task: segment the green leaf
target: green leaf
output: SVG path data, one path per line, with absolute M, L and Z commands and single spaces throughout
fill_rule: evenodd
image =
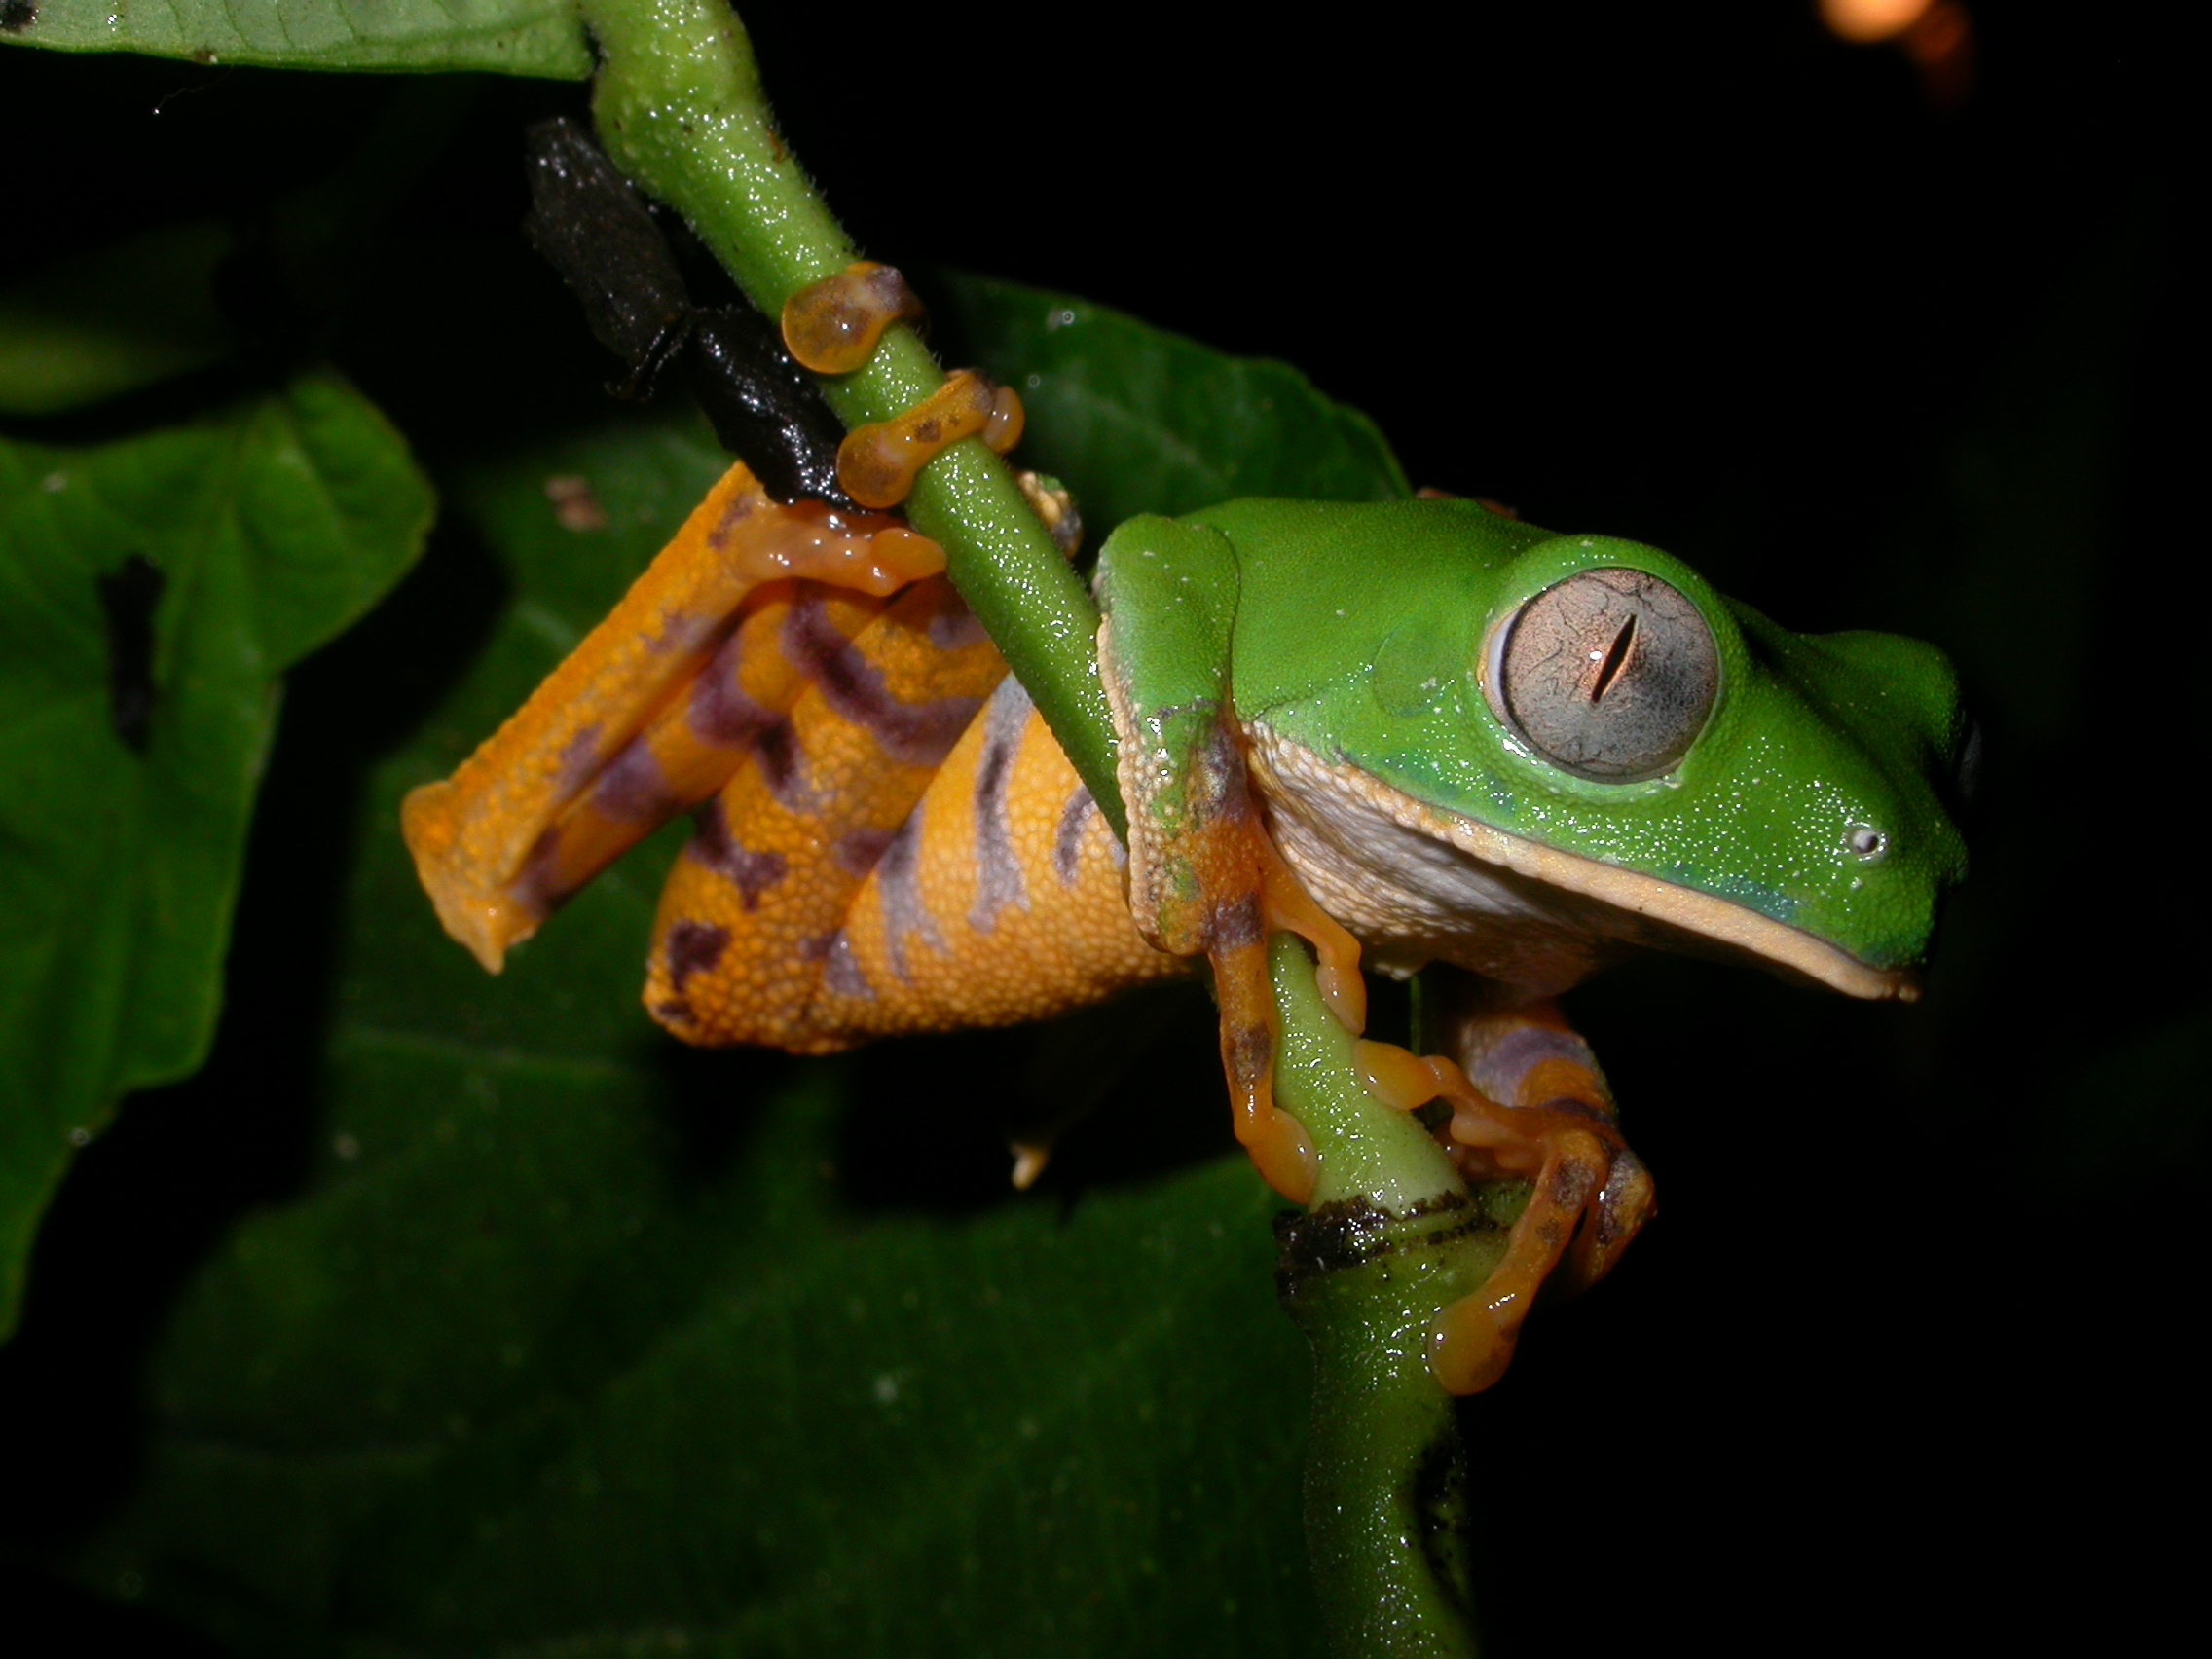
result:
M 1412 493 L 1397 460 L 1369 417 L 1324 396 L 1300 371 L 1274 359 L 1232 357 L 1117 312 L 1073 297 L 987 277 L 946 274 L 927 285 L 934 334 L 950 359 L 978 365 L 1020 392 L 1029 421 L 1019 459 L 1060 477 L 1074 492 L 1094 544 L 1110 528 L 1142 511 L 1177 515 L 1238 497 L 1271 496 L 1351 501 L 1401 498 Z
M 66 51 L 124 51 L 198 61 L 298 68 L 487 72 L 570 80 L 588 78 L 593 60 L 570 0 L 12 0 L 0 39 Z
M 72 1153 L 105 1123 L 119 1094 L 189 1073 L 203 1057 L 218 1011 L 220 975 L 251 803 L 275 724 L 277 675 L 367 609 L 417 553 L 432 504 L 398 437 L 358 394 L 332 380 L 312 378 L 221 421 L 76 452 L 0 441 L 0 913 L 9 919 L 0 936 L 0 1333 L 13 1326 L 32 1232 Z
M 214 272 L 233 249 L 234 238 L 220 223 L 203 220 L 151 231 L 55 264 L 0 291 L 0 416 L 43 416 L 83 406 L 217 362 L 232 349 L 231 331 L 215 307 Z
M 491 979 L 438 932 L 395 830 L 403 792 L 451 769 L 593 623 L 723 465 L 697 425 L 628 420 L 593 436 L 537 444 L 452 479 L 453 523 L 498 557 L 506 593 L 475 663 L 403 749 L 374 761 L 344 914 L 335 1017 L 318 1087 L 318 1167 L 295 1201 L 249 1218 L 189 1286 L 154 1362 L 155 1420 L 139 1492 L 76 1562 L 77 1572 L 248 1652 L 1105 1652 L 1312 1653 L 1320 1642 L 1301 1540 L 1299 1487 L 1309 1382 L 1302 1340 L 1274 1304 L 1270 1195 L 1229 1144 L 1209 1010 L 1193 988 L 1148 1007 L 1169 1029 L 1167 1058 L 1121 1078 L 1035 1192 L 1011 1194 L 991 1124 L 1025 1068 L 1052 1098 L 1096 1086 L 1044 1032 L 894 1043 L 831 1062 L 682 1051 L 648 1023 L 637 1000 L 657 884 L 682 830 L 665 831 L 595 883 Z M 1156 413 L 1246 382 L 1249 366 L 1171 341 L 1126 385 L 1109 356 L 1064 355 L 1123 415 L 1061 442 L 1053 463 L 1104 485 L 1132 436 L 1159 449 Z M 564 530 L 548 498 L 551 479 L 571 511 L 586 489 L 607 528 Z M 402 613 L 349 644 L 401 651 L 423 625 Z M 1195 464 L 1273 476 L 1297 461 L 1217 452 Z

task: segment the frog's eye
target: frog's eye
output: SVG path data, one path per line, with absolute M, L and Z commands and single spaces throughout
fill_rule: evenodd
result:
M 1717 693 L 1718 666 L 1714 637 L 1701 612 L 1680 591 L 1646 571 L 1617 568 L 1585 571 L 1531 598 L 1502 630 L 1489 679 L 1493 704 L 1543 757 L 1580 778 L 1623 783 L 1656 776 L 1678 760 L 1703 729 Z

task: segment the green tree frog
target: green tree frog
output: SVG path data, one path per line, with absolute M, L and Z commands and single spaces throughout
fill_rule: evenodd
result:
M 416 790 L 404 811 L 407 839 L 445 925 L 492 970 L 566 898 L 660 822 L 695 810 L 697 829 L 665 885 L 648 960 L 646 1007 L 684 1041 L 827 1051 L 889 1034 L 1042 1018 L 1209 962 L 1240 1142 L 1278 1192 L 1304 1202 L 1316 1177 L 1309 1139 L 1272 1097 L 1277 1016 L 1266 964 L 1271 934 L 1291 931 L 1312 944 L 1327 1003 L 1355 1033 L 1364 1024 L 1363 962 L 1398 976 L 1446 963 L 1461 975 L 1434 1056 L 1362 1044 L 1368 1089 L 1422 1118 L 1468 1177 L 1527 1176 L 1532 1196 L 1490 1286 L 1442 1319 L 1431 1363 L 1448 1387 L 1471 1392 L 1500 1374 L 1532 1292 L 1563 1259 L 1581 1283 L 1601 1275 L 1651 1210 L 1651 1182 L 1622 1141 L 1599 1066 L 1551 999 L 1622 952 L 1649 946 L 1737 957 L 1862 998 L 1911 997 L 1942 891 L 1964 872 L 1964 847 L 1947 806 L 1969 746 L 1952 672 L 1933 646 L 1871 632 L 1802 638 L 1721 597 L 1675 558 L 1633 541 L 1543 532 L 1472 500 L 1352 505 L 1256 499 L 1122 525 L 1100 551 L 1098 666 L 1114 714 L 1126 849 L 942 573 L 942 551 L 889 511 L 935 449 L 967 433 L 1018 435 L 1018 401 L 965 375 L 897 422 L 849 433 L 834 462 L 844 500 L 776 499 L 742 461 L 730 469 L 615 609 L 451 779 Z M 882 306 L 878 268 L 858 266 L 831 297 Z M 1029 480 L 1039 516 L 1071 531 L 1065 498 Z

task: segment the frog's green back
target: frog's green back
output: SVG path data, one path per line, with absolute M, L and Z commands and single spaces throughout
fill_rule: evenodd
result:
M 1674 557 L 1639 543 L 1594 536 L 1559 536 L 1459 500 L 1346 505 L 1248 499 L 1192 515 L 1228 537 L 1239 565 L 1231 677 L 1238 719 L 1376 779 L 1427 805 L 1533 843 L 1715 898 L 1819 938 L 1877 971 L 1907 967 L 1924 953 L 1941 892 L 1964 873 L 1964 846 L 1945 805 L 1963 729 L 1954 674 L 1935 647 L 1885 634 L 1800 637 L 1721 597 Z M 1530 601 L 1587 571 L 1643 571 L 1685 597 L 1710 628 L 1718 683 L 1695 739 L 1661 774 L 1616 782 L 1577 775 L 1550 759 L 1503 711 L 1497 687 L 1499 642 Z

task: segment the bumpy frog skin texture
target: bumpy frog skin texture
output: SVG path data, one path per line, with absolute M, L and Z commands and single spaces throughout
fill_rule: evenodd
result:
M 1209 964 L 1239 1134 L 1264 1176 L 1294 1200 L 1311 1194 L 1315 1161 L 1301 1125 L 1272 1104 L 1275 1029 L 1266 941 L 1287 930 L 1314 946 L 1328 1002 L 1354 1031 L 1364 1019 L 1360 961 L 1399 975 L 1441 961 L 1476 976 L 1480 993 L 1442 1026 L 1446 1056 L 1361 1045 L 1369 1089 L 1402 1109 L 1442 1101 L 1434 1131 L 1471 1178 L 1527 1177 L 1536 1195 L 1485 1292 L 1440 1313 L 1430 1362 L 1445 1385 L 1467 1392 L 1495 1380 L 1537 1285 L 1564 1260 L 1578 1283 L 1600 1276 L 1651 1210 L 1650 1182 L 1620 1140 L 1604 1077 L 1549 999 L 1625 950 L 1649 946 L 1738 956 L 1861 997 L 1910 997 L 1941 891 L 1963 873 L 1963 846 L 1942 802 L 1963 734 L 1951 670 L 1931 646 L 1877 634 L 1801 638 L 1720 597 L 1675 558 L 1633 542 L 1543 532 L 1464 500 L 1342 505 L 1256 500 L 1122 526 L 1100 553 L 1101 672 L 1115 713 L 1128 854 L 944 577 L 940 551 L 889 516 L 777 503 L 735 466 L 611 614 L 452 779 L 410 795 L 404 830 L 442 919 L 492 970 L 570 894 L 662 821 L 692 810 L 698 827 L 669 878 L 651 938 L 645 1006 L 684 1041 L 827 1052 L 883 1035 L 1039 1019 Z
M 1109 584 L 1134 556 L 1166 559 L 1211 534 L 1232 549 L 1237 584 L 1229 683 L 1278 842 L 1309 888 L 1370 947 L 1370 959 L 1401 972 L 1441 957 L 1533 995 L 1557 992 L 1626 944 L 1714 949 L 1751 957 L 1861 997 L 1909 996 L 1941 891 L 1964 872 L 1964 849 L 1940 797 L 1963 734 L 1954 680 L 1940 652 L 1886 634 L 1799 637 L 1722 598 L 1675 558 L 1641 544 L 1595 536 L 1558 536 L 1456 500 L 1359 506 L 1246 500 L 1177 523 L 1138 520 L 1119 532 L 1106 555 Z M 1511 630 L 1526 607 L 1592 572 L 1653 576 L 1703 619 L 1718 670 L 1709 711 L 1678 756 L 1656 775 L 1620 781 L 1582 776 L 1545 756 L 1516 724 L 1501 676 Z

